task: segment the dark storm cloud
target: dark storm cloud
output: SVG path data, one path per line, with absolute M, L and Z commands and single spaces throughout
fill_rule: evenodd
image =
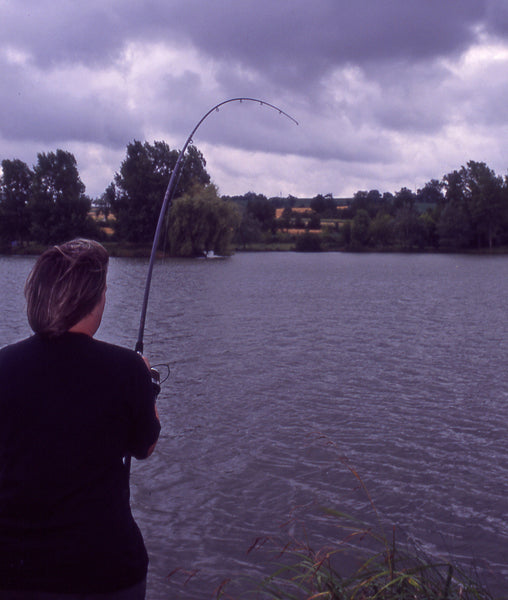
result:
M 370 64 L 390 60 L 419 61 L 462 51 L 475 37 L 475 25 L 482 21 L 485 11 L 485 3 L 477 0 L 453 2 L 410 0 L 382 2 L 363 0 L 340 2 L 334 0 L 265 2 L 228 0 L 221 3 L 219 11 L 215 2 L 203 3 L 198 0 L 190 0 L 175 9 L 178 19 L 195 45 L 219 59 L 237 62 L 261 72 L 268 73 L 275 80 L 311 85 L 325 73 L 344 64 Z
M 239 63 L 285 82 L 304 82 L 306 77 L 312 82 L 331 69 L 343 64 L 385 61 L 394 59 L 425 60 L 437 56 L 461 51 L 475 37 L 475 28 L 487 15 L 487 1 L 467 0 L 444 2 L 437 0 L 344 1 L 330 0 L 283 0 L 267 2 L 256 0 L 227 0 L 217 1 L 189 0 L 177 2 L 162 0 L 147 2 L 90 0 L 84 4 L 61 0 L 20 2 L 8 0 L 3 11 L 2 40 L 30 51 L 36 61 L 44 65 L 60 62 L 105 62 L 116 56 L 127 40 L 146 39 L 177 43 L 187 40 L 208 55 L 218 60 Z M 491 7 L 492 16 L 502 10 L 502 4 Z
M 505 0 L 490 0 L 488 3 L 486 25 L 489 30 L 503 38 L 508 37 L 508 5 Z
M 0 142 L 3 155 L 19 144 L 33 144 L 36 151 L 46 149 L 41 144 L 78 144 L 87 160 L 94 160 L 99 145 L 110 162 L 131 139 L 166 139 L 171 146 L 180 146 L 199 117 L 219 100 L 239 96 L 259 97 L 280 106 L 301 122 L 297 129 L 274 114 L 257 113 L 252 107 L 235 110 L 232 106 L 204 124 L 195 143 L 220 150 L 223 166 L 229 150 L 255 152 L 264 168 L 273 168 L 272 179 L 277 180 L 275 161 L 264 161 L 267 153 L 275 159 L 309 160 L 331 179 L 337 164 L 355 164 L 358 173 L 367 170 L 375 174 L 410 170 L 430 172 L 438 160 L 436 146 L 450 162 L 459 149 L 467 146 L 471 151 L 494 148 L 501 128 L 507 123 L 505 73 L 507 58 L 494 59 L 496 42 L 503 50 L 508 33 L 508 5 L 505 0 L 135 0 L 90 0 L 81 3 L 65 0 L 0 0 Z M 294 167 L 303 186 L 309 178 L 302 167 Z M 429 161 L 407 162 L 410 150 Z M 86 144 L 96 144 L 93 153 Z
M 208 2 L 201 0 L 170 2 L 165 0 L 104 2 L 100 0 L 76 3 L 65 0 L 15 2 L 11 0 L 6 3 L 1 25 L 4 43 L 27 53 L 31 61 L 43 70 L 69 64 L 102 65 L 115 64 L 128 43 L 134 41 L 157 41 L 174 46 L 189 44 L 217 63 L 217 80 L 225 96 L 262 93 L 283 100 L 290 95 L 292 104 L 299 100 L 305 108 L 328 101 L 320 88 L 325 76 L 346 65 L 359 65 L 371 80 L 383 78 L 386 83 L 395 78 L 395 85 L 411 76 L 413 65 L 445 55 L 460 53 L 475 37 L 478 27 L 487 14 L 487 3 L 479 0 L 465 0 L 444 3 L 440 0 L 393 0 L 382 2 L 367 0 L 344 1 L 330 0 L 283 0 L 267 2 L 256 0 L 227 0 Z M 436 127 L 435 118 L 427 120 L 416 111 L 385 108 L 373 109 L 383 123 L 394 126 Z M 189 109 L 188 97 L 205 97 L 199 81 L 192 81 L 188 88 L 180 85 L 185 78 L 179 77 L 177 83 L 169 91 L 173 100 L 180 93 L 186 104 L 181 110 Z M 83 105 L 79 118 L 94 120 Z M 173 121 L 181 122 L 182 111 L 173 114 Z M 90 135 L 96 128 L 85 126 Z M 47 107 L 47 116 L 51 121 L 51 108 Z M 166 79 L 175 79 L 168 73 Z
M 439 0 L 392 0 L 381 2 L 370 0 L 341 1 L 333 0 L 283 0 L 264 2 L 257 0 L 223 0 L 219 1 L 187 0 L 178 2 L 121 0 L 117 1 L 90 0 L 84 4 L 63 0 L 33 0 L 20 3 L 14 0 L 7 0 L 2 11 L 0 29 L 4 44 L 27 54 L 32 62 L 44 71 L 59 65 L 81 64 L 94 66 L 115 65 L 129 42 L 161 42 L 174 47 L 191 45 L 203 55 L 216 62 L 217 79 L 224 95 L 264 93 L 283 100 L 287 97 L 302 104 L 328 102 L 321 89 L 325 76 L 344 66 L 357 64 L 372 81 L 382 79 L 385 85 L 393 80 L 395 87 L 412 76 L 413 65 L 432 62 L 437 57 L 459 54 L 474 40 L 481 25 L 488 27 L 498 13 L 504 14 L 502 4 L 483 0 L 465 0 L 446 2 Z M 183 89 L 186 100 L 195 88 L 194 98 L 204 97 L 199 81 L 192 81 L 190 88 Z M 400 114 L 400 125 L 424 123 L 423 119 L 413 119 L 413 113 Z M 390 109 L 377 111 L 389 121 Z M 182 89 L 180 85 L 170 91 L 172 99 Z

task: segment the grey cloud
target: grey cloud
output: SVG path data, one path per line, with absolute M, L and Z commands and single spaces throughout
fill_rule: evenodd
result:
M 321 115 L 303 114 L 287 109 L 292 116 L 301 122 L 297 126 L 289 119 L 272 109 L 249 102 L 242 105 L 238 103 L 223 107 L 218 115 L 212 114 L 201 127 L 197 139 L 198 146 L 201 141 L 212 143 L 218 139 L 223 146 L 239 148 L 248 151 L 276 155 L 288 154 L 305 158 L 366 163 L 370 161 L 384 162 L 392 159 L 396 155 L 391 140 L 381 131 L 359 130 L 350 119 L 338 114 L 331 115 L 329 119 L 323 119 Z M 278 105 L 284 110 L 286 106 Z
M 91 0 L 81 3 L 64 0 L 4 0 L 0 5 L 0 136 L 10 141 L 31 140 L 37 143 L 93 142 L 111 150 L 121 148 L 130 140 L 164 135 L 181 145 L 199 117 L 217 101 L 237 95 L 260 97 L 281 107 L 302 122 L 298 129 L 275 114 L 257 112 L 257 107 L 231 107 L 206 121 L 196 137 L 195 144 L 207 143 L 257 152 L 308 158 L 355 163 L 359 172 L 372 164 L 377 175 L 385 165 L 403 160 L 404 144 L 440 137 L 450 122 L 471 123 L 505 122 L 503 73 L 485 73 L 480 90 L 474 89 L 479 76 L 466 77 L 466 83 L 443 65 L 450 61 L 456 69 L 466 50 L 483 39 L 508 37 L 508 6 L 505 0 L 300 0 Z M 182 67 L 172 71 L 173 51 L 167 63 L 151 65 L 149 61 L 125 60 L 126 47 L 149 53 L 157 43 L 182 50 Z M 76 89 L 60 84 L 60 77 L 85 65 L 91 83 L 100 80 L 95 89 L 86 90 L 87 81 L 75 80 Z M 17 64 L 6 59 L 9 52 L 19 51 L 26 64 Z M 120 87 L 117 94 L 106 79 L 110 71 Z M 424 170 L 422 164 L 410 168 Z M 140 62 L 147 74 L 140 72 Z
M 376 62 L 392 59 L 423 60 L 450 53 L 460 52 L 474 37 L 474 27 L 484 16 L 484 2 L 468 0 L 458 3 L 445 3 L 434 0 L 409 0 L 386 2 L 372 2 L 368 0 L 357 0 L 353 3 L 330 0 L 278 2 L 261 3 L 257 1 L 223 2 L 219 11 L 216 3 L 203 4 L 197 0 L 178 5 L 177 9 L 184 23 L 193 22 L 186 30 L 196 46 L 222 60 L 240 61 L 244 64 L 263 71 L 287 84 L 293 81 L 304 82 L 306 77 L 311 82 L 329 70 L 348 63 Z
M 487 13 L 486 26 L 486 30 L 503 38 L 508 37 L 508 5 L 505 0 L 489 0 Z
M 8 64 L 0 60 L 0 74 L 3 84 L 0 88 L 0 110 L 3 115 L 0 125 L 0 135 L 7 140 L 29 140 L 45 142 L 52 142 L 78 140 L 88 142 L 101 143 L 111 147 L 119 147 L 125 144 L 126 131 L 132 137 L 143 135 L 139 120 L 127 111 L 123 103 L 114 97 L 100 97 L 82 90 L 80 94 L 72 97 L 67 93 L 45 79 L 42 73 L 29 69 L 23 69 L 16 65 Z
M 503 10 L 499 0 L 463 0 L 451 3 L 440 0 L 392 0 L 384 2 L 337 0 L 283 0 L 272 2 L 226 0 L 218 1 L 189 0 L 173 2 L 158 0 L 140 3 L 135 0 L 90 0 L 86 3 L 72 3 L 61 0 L 33 0 L 22 3 L 23 8 L 14 0 L 9 0 L 0 14 L 0 28 L 4 41 L 31 53 L 32 61 L 45 69 L 52 65 L 77 62 L 94 65 L 113 63 L 129 41 L 140 40 L 192 45 L 217 63 L 217 79 L 225 96 L 265 94 L 269 99 L 289 97 L 307 102 L 307 109 L 321 100 L 323 77 L 346 65 L 359 65 L 369 79 L 395 85 L 410 76 L 415 64 L 428 63 L 441 56 L 460 53 L 476 38 L 478 25 L 491 26 L 493 14 Z M 172 79 L 168 74 L 167 89 L 173 103 L 179 96 L 200 98 L 205 95 L 198 81 Z M 189 106 L 188 102 L 171 116 L 160 110 L 162 122 L 178 125 Z M 412 115 L 408 113 L 399 119 L 401 125 L 411 127 Z M 388 124 L 390 111 L 382 110 L 377 112 Z
M 442 129 L 457 112 L 458 105 L 449 101 L 449 83 L 453 76 L 447 69 L 441 66 L 422 64 L 393 64 L 384 66 L 378 69 L 377 76 L 382 83 L 378 88 L 378 94 L 363 99 L 363 103 L 369 102 L 369 115 L 373 122 L 384 129 L 401 132 L 436 134 Z M 349 106 L 351 111 L 355 110 L 355 106 Z
M 114 59 L 135 28 L 141 24 L 134 17 L 130 23 L 129 12 L 123 9 L 121 3 L 101 2 L 90 0 L 86 3 L 70 2 L 63 0 L 27 0 L 21 4 L 15 0 L 7 0 L 5 7 L 0 10 L 0 30 L 3 43 L 30 53 L 34 63 L 46 68 L 56 64 L 84 63 L 89 64 L 103 64 Z M 129 3 L 125 2 L 127 8 Z
M 91 0 L 85 3 L 41 0 L 23 3 L 21 11 L 18 3 L 11 0 L 3 11 L 2 38 L 30 50 L 40 64 L 75 61 L 90 62 L 104 62 L 115 57 L 128 39 L 147 39 L 178 43 L 182 40 L 190 40 L 198 48 L 219 61 L 236 61 L 287 84 L 308 80 L 312 82 L 331 69 L 343 64 L 404 58 L 418 60 L 460 51 L 473 39 L 475 26 L 485 18 L 487 4 L 485 0 L 463 0 L 451 3 L 440 0 L 393 0 L 389 2 L 320 0 L 290 0 L 271 2 L 225 0 L 212 2 L 200 0 L 173 2 L 162 0 L 141 3 L 130 0 L 111 2 Z

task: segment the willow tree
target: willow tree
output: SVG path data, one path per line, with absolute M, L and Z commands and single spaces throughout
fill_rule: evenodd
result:
M 211 251 L 219 255 L 226 255 L 231 253 L 231 243 L 234 233 L 240 222 L 240 214 L 238 208 L 233 202 L 221 199 L 218 195 L 216 187 L 212 184 L 203 185 L 195 184 L 188 192 L 173 202 L 170 212 L 168 233 L 171 256 L 190 257 L 205 256 Z

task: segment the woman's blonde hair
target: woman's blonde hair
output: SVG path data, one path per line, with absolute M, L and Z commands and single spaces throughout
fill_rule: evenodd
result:
M 84 239 L 76 239 L 60 245 L 51 247 L 39 257 L 27 279 L 25 286 L 25 296 L 27 303 L 27 313 L 29 324 L 34 332 L 49 337 L 56 337 L 66 332 L 94 309 L 100 300 L 105 289 L 108 262 L 109 258 L 106 249 L 96 241 Z

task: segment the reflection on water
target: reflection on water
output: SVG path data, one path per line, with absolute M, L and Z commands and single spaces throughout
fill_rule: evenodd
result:
M 508 399 L 506 300 L 508 293 L 508 258 L 496 257 L 264 253 L 238 255 L 226 260 L 167 261 L 156 265 L 147 320 L 145 350 L 152 362 L 170 363 L 172 373 L 158 400 L 164 430 L 154 457 L 133 466 L 133 503 L 151 555 L 148 599 L 209 597 L 223 579 L 264 568 L 247 551 L 256 537 L 277 532 L 297 507 L 304 516 L 312 539 L 318 545 L 336 534 L 316 507 L 320 505 L 370 517 L 368 503 L 340 458 L 346 456 L 360 474 L 380 512 L 431 552 L 479 565 L 499 594 L 508 586 L 508 472 L 506 438 Z M 136 339 L 147 261 L 111 260 L 107 310 L 98 337 L 133 347 Z M 22 312 L 22 285 L 31 259 L 1 259 L 0 275 L 9 285 L 0 322 L 3 344 L 19 338 L 27 331 Z M 199 571 L 184 588 L 172 583 L 166 576 L 176 568 Z

